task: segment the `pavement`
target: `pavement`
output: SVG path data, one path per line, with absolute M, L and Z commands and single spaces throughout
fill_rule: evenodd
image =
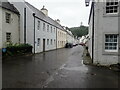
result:
M 108 66 L 96 65 L 92 63 L 92 60 L 88 51 L 86 48 L 87 47 L 82 47 L 84 48 L 83 55 L 83 63 L 86 65 L 91 65 L 99 67 L 105 67 L 111 70 L 118 72 L 120 72 L 120 64 L 115 64 Z
M 4 60 L 2 67 L 2 74 L 3 72 L 2 82 L 3 88 L 117 88 L 119 87 L 119 83 L 120 77 L 119 72 L 115 72 L 104 67 L 98 67 L 90 65 L 85 65 L 83 59 L 84 58 L 83 56 L 84 48 L 81 46 L 75 46 L 77 47 L 69 48 L 70 49 L 65 48 L 52 51 L 38 54 L 34 55 L 23 56 L 19 57 L 7 58 L 9 60 Z

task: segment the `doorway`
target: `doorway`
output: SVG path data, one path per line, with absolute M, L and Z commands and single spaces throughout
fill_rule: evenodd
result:
M 45 39 L 43 39 L 43 52 L 45 52 Z

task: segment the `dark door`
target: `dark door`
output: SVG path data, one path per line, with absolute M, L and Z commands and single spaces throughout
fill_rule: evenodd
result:
M 43 39 L 43 52 L 45 52 L 45 39 Z

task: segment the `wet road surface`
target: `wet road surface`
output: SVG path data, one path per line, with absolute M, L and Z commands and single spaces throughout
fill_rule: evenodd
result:
M 14 57 L 10 59 L 4 61 L 2 66 L 3 74 L 2 80 L 3 84 L 3 88 L 118 88 L 118 83 L 119 85 L 118 79 L 120 79 L 118 72 L 114 72 L 106 68 L 102 68 L 93 66 L 84 65 L 83 62 L 82 56 L 83 52 L 83 48 L 80 46 L 75 47 L 70 49 L 63 48 L 65 49 L 60 49 L 43 53 L 34 55 L 23 56 L 19 57 Z

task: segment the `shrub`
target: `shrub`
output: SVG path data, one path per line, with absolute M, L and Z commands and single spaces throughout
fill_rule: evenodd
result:
M 3 56 L 7 55 L 12 56 L 20 54 L 31 53 L 32 53 L 32 46 L 28 44 L 16 44 L 12 45 L 13 44 L 9 45 L 6 47 L 6 52 L 3 52 Z

